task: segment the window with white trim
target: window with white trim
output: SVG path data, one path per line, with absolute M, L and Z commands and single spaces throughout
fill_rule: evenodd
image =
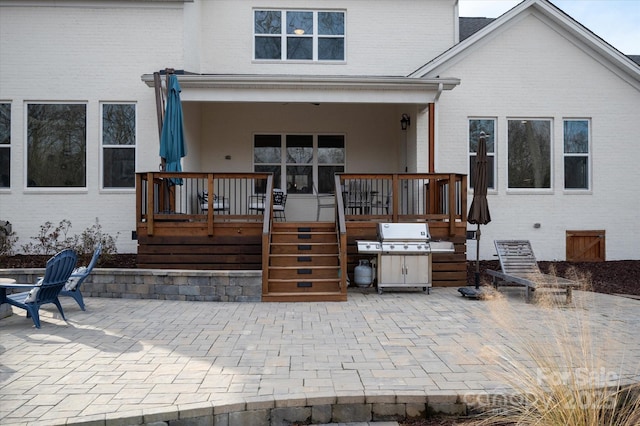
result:
M 10 188 L 11 168 L 11 103 L 0 103 L 0 188 Z
M 86 133 L 86 103 L 68 103 L 64 104 L 48 103 L 28 103 L 27 108 L 27 188 L 86 188 L 86 150 L 87 144 Z
M 564 188 L 568 190 L 588 190 L 590 179 L 589 166 L 590 162 L 589 153 L 590 132 L 589 121 L 584 119 L 565 119 L 563 125 L 563 136 L 564 142 L 563 146 L 564 158 Z
M 551 189 L 551 120 L 547 119 L 508 119 L 507 142 L 508 157 L 507 166 L 508 189 Z
M 104 189 L 135 188 L 135 164 L 136 142 L 136 105 L 132 103 L 102 103 L 102 185 Z
M 345 140 L 344 135 L 319 134 L 290 134 L 286 135 L 274 134 L 259 134 L 254 136 L 254 172 L 269 172 L 274 174 L 274 188 L 286 188 L 286 193 L 295 193 L 312 194 L 314 182 L 320 193 L 328 193 L 333 191 L 334 185 L 334 174 L 345 172 Z M 256 192 L 264 192 L 264 187 L 256 188 Z
M 345 12 L 337 11 L 285 10 L 254 10 L 254 60 L 271 60 L 294 61 L 298 60 L 311 61 L 345 61 Z
M 495 189 L 495 177 L 496 173 L 495 168 L 495 127 L 496 119 L 469 119 L 469 130 L 468 134 L 469 138 L 469 187 L 474 189 L 474 177 L 476 162 L 476 156 L 479 138 L 481 133 L 484 132 L 487 149 L 487 179 L 488 189 Z

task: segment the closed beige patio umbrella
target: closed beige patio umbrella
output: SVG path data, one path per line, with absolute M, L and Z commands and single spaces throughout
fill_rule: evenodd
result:
M 481 234 L 480 225 L 485 225 L 489 223 L 491 219 L 487 198 L 488 178 L 487 174 L 488 170 L 487 164 L 488 160 L 487 157 L 486 134 L 481 131 L 478 143 L 475 162 L 475 169 L 473 175 L 473 184 L 474 194 L 468 216 L 468 223 L 477 225 L 476 238 L 476 258 L 475 287 L 477 291 L 479 288 L 480 273 L 479 262 L 479 247 Z

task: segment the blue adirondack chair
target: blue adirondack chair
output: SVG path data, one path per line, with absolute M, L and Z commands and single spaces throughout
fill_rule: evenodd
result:
M 1 284 L 2 290 L 0 294 L 0 302 L 12 305 L 27 311 L 27 317 L 32 317 L 35 327 L 40 328 L 39 308 L 43 305 L 51 303 L 55 304 L 63 318 L 66 321 L 63 310 L 58 298 L 60 292 L 70 276 L 77 263 L 77 256 L 75 252 L 69 248 L 60 252 L 48 260 L 46 264 L 46 268 L 44 276 L 39 284 Z M 6 288 L 21 289 L 31 289 L 31 291 L 26 291 L 18 293 L 6 295 Z
M 90 274 L 97 263 L 101 253 L 102 247 L 100 242 L 95 249 L 91 260 L 89 264 L 86 268 L 79 270 L 81 268 L 76 268 L 63 288 L 60 293 L 61 296 L 68 296 L 73 298 L 78 304 L 81 310 L 85 311 L 85 306 L 80 288 L 81 285 Z

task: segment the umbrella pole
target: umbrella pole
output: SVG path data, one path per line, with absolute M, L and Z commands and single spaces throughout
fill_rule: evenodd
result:
M 481 233 L 480 230 L 480 224 L 477 225 L 476 240 L 476 262 L 475 283 L 475 287 L 477 291 L 479 288 L 480 275 L 479 258 L 479 246 Z

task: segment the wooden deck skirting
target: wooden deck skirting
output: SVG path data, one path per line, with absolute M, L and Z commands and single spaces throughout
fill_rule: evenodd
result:
M 448 236 L 448 224 L 429 223 L 429 229 L 433 240 L 446 240 L 454 243 L 455 252 L 451 254 L 437 253 L 432 255 L 432 278 L 434 287 L 454 287 L 465 286 L 467 278 L 466 253 L 466 226 L 462 223 L 455 236 Z M 348 270 L 349 276 L 353 283 L 353 272 L 360 259 L 374 257 L 358 253 L 356 240 L 375 240 L 377 236 L 377 223 L 352 223 L 347 225 L 348 232 Z
M 265 207 L 266 214 L 250 210 L 248 200 L 255 189 L 274 187 L 266 184 L 273 177 L 269 174 L 253 173 L 175 173 L 151 172 L 137 174 L 137 199 L 136 208 L 138 245 L 138 267 L 143 269 L 194 270 L 237 271 L 263 271 L 263 292 L 266 286 L 264 272 L 269 260 L 268 254 L 273 220 L 268 198 Z M 454 254 L 434 254 L 432 260 L 434 286 L 461 286 L 466 284 L 466 215 L 467 207 L 465 174 L 336 174 L 336 187 L 345 187 L 353 182 L 360 182 L 374 189 L 378 197 L 364 211 L 352 211 L 337 197 L 338 211 L 335 227 L 338 233 L 339 246 L 344 247 L 339 255 L 344 277 L 353 280 L 353 271 L 360 258 L 355 241 L 361 239 L 376 239 L 377 222 L 400 222 L 427 221 L 433 240 L 453 241 L 455 248 Z M 204 190 L 226 200 L 218 205 L 212 196 L 208 197 L 208 209 L 203 209 L 195 196 Z M 167 186 L 169 179 L 182 179 L 182 185 Z M 313 223 L 306 222 L 298 225 L 305 227 Z

